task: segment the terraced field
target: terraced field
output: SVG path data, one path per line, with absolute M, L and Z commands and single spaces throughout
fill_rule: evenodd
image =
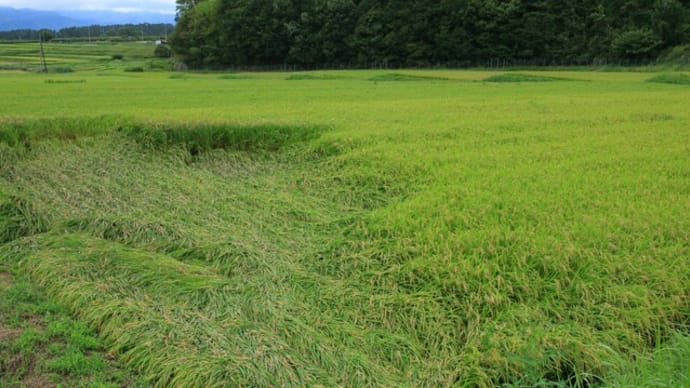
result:
M 39 74 L 31 71 L 0 71 L 0 275 L 32 291 L 33 305 L 53 305 L 34 328 L 40 335 L 59 320 L 71 321 L 65 336 L 45 334 L 21 352 L 13 347 L 31 328 L 12 305 L 1 306 L 0 333 L 13 331 L 6 353 L 26 355 L 27 369 L 0 363 L 0 386 L 39 376 L 50 383 L 77 381 L 117 385 L 202 386 L 236 385 L 429 386 L 689 385 L 690 258 L 690 88 L 680 82 L 688 73 L 659 74 L 646 72 L 524 71 L 387 70 L 286 73 L 169 73 L 145 67 L 148 60 L 126 56 L 123 62 L 104 57 L 80 66 L 65 60 L 76 72 Z M 54 362 L 59 345 L 96 360 L 92 370 L 79 370 Z M 93 339 L 90 346 L 69 344 L 75 330 Z M 124 72 L 124 68 L 143 63 L 144 73 Z

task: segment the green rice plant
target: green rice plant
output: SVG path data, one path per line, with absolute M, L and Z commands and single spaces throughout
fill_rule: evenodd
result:
M 25 199 L 13 196 L 5 196 L 0 193 L 0 244 L 6 243 L 22 237 L 42 233 L 48 230 L 49 222 L 37 212 L 31 203 Z
M 291 75 L 284 79 L 293 81 L 298 80 L 335 80 L 343 78 L 333 74 L 325 74 L 303 73 L 296 73 Z
M 486 82 L 495 82 L 499 83 L 504 82 L 543 82 L 566 81 L 573 81 L 570 79 L 559 77 L 546 76 L 526 74 L 512 73 L 504 73 L 490 76 L 483 80 Z
M 169 254 L 175 258 L 187 262 L 204 262 L 210 264 L 218 272 L 227 276 L 239 276 L 269 271 L 268 264 L 252 250 L 242 246 L 237 243 L 229 242 L 223 244 L 207 246 L 198 246 L 184 247 L 184 245 L 179 245 L 169 250 Z
M 121 220 L 105 218 L 95 218 L 97 219 L 77 220 L 69 220 L 64 225 L 65 231 L 78 232 L 86 232 L 96 237 L 112 241 L 125 242 L 132 245 L 149 245 L 172 244 L 176 247 L 180 246 L 185 239 L 182 234 L 170 227 L 159 223 L 145 223 L 135 220 Z M 158 249 L 164 249 L 161 245 Z
M 60 66 L 56 67 L 49 67 L 48 71 L 51 73 L 65 74 L 66 73 L 73 73 L 75 70 L 71 67 L 63 66 Z
M 408 81 L 444 81 L 449 80 L 444 77 L 428 76 L 414 75 L 410 74 L 398 73 L 388 73 L 374 76 L 369 78 L 370 81 L 379 82 L 401 82 Z
M 58 80 L 48 79 L 44 81 L 44 83 L 49 84 L 77 84 L 86 83 L 86 80 L 82 79 L 78 80 Z
M 246 151 L 275 151 L 287 145 L 312 139 L 325 131 L 326 127 L 315 125 L 289 126 L 273 125 L 191 125 L 187 126 L 158 124 L 146 125 L 135 124 L 121 128 L 121 132 L 132 138 L 138 143 L 148 148 L 164 149 L 172 146 L 183 145 L 193 156 L 208 150 L 220 149 Z
M 256 78 L 250 74 L 240 73 L 227 73 L 220 76 L 219 79 L 227 80 L 244 79 L 251 79 Z
M 72 140 L 82 137 L 95 136 L 112 131 L 124 122 L 123 118 L 115 116 L 101 116 L 99 117 L 85 117 L 73 118 L 65 117 L 61 118 L 39 119 L 22 120 L 16 119 L 6 119 L 1 122 L 2 128 L 0 131 L 0 143 L 4 143 L 12 147 L 22 145 L 27 148 L 31 146 L 31 143 L 49 139 Z
M 79 76 L 89 81 L 75 94 L 73 85 L 44 86 L 36 74 L 0 74 L 3 130 L 22 125 L 30 148 L 21 140 L 0 143 L 0 191 L 31 200 L 34 212 L 51 221 L 49 231 L 0 244 L 0 266 L 29 279 L 98 334 L 105 349 L 154 385 L 363 386 L 590 386 L 615 383 L 617 374 L 637 374 L 634 385 L 654 384 L 672 371 L 645 372 L 648 359 L 676 367 L 688 361 L 684 352 L 673 352 L 677 362 L 660 358 L 680 330 L 686 338 L 690 296 L 688 192 L 688 89 L 651 87 L 644 72 L 540 71 L 537 76 L 590 80 L 586 82 L 544 82 L 536 89 L 517 83 L 494 88 L 478 82 L 399 82 L 363 83 L 381 71 L 334 72 L 339 82 L 285 81 L 286 73 L 257 73 L 242 83 L 219 82 L 217 75 L 195 75 L 184 82 L 170 82 L 168 74 L 147 73 L 140 76 L 99 77 L 98 73 L 117 74 L 97 66 Z M 91 119 L 94 134 L 63 141 L 60 124 L 25 124 L 63 117 L 65 110 Z M 0 297 L 0 306 L 17 306 L 9 320 L 20 323 L 26 299 L 37 299 L 26 286 Z M 458 80 L 482 80 L 493 74 L 485 71 L 408 71 L 404 72 Z M 68 329 L 58 319 L 46 318 L 46 326 L 57 333 Z M 65 334 L 37 343 L 35 355 L 57 338 L 73 337 Z M 102 123 L 94 118 L 109 112 L 120 119 Z
M 167 78 L 172 79 L 179 79 L 186 80 L 192 77 L 185 73 L 174 73 Z
M 685 74 L 679 73 L 664 73 L 666 74 L 661 74 L 651 78 L 646 81 L 648 82 L 655 83 L 659 83 L 681 85 L 690 85 L 690 76 Z
M 27 66 L 18 64 L 1 64 L 0 67 L 0 71 L 28 71 L 31 69 Z

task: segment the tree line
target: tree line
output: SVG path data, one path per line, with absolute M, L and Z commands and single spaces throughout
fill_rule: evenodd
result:
M 23 29 L 0 32 L 0 40 L 36 41 L 43 35 L 48 35 L 53 39 L 63 40 L 90 39 L 110 40 L 114 39 L 133 40 L 141 39 L 143 35 L 147 39 L 151 37 L 158 37 L 165 36 L 173 31 L 175 25 L 169 24 L 155 24 L 146 23 L 142 24 L 93 25 L 90 26 L 69 27 L 58 30 L 45 30 Z
M 356 67 L 387 66 L 470 66 L 483 65 L 493 60 L 515 63 L 551 64 L 556 63 L 587 64 L 597 61 L 643 61 L 652 59 L 671 47 L 690 43 L 690 0 L 584 0 L 572 1 L 550 0 L 177 0 L 178 11 L 176 28 L 171 38 L 171 44 L 178 57 L 191 67 L 267 66 L 287 64 L 306 67 L 321 65 Z

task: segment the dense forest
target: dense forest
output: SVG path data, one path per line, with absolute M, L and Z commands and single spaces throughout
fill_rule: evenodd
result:
M 63 28 L 59 30 L 45 30 L 25 29 L 6 31 L 0 31 L 0 40 L 4 40 L 33 41 L 38 40 L 42 32 L 49 31 L 51 38 L 59 40 L 88 39 L 109 40 L 136 40 L 144 38 L 157 37 L 165 36 L 174 30 L 173 24 L 156 24 L 144 23 L 142 24 L 104 25 L 96 25 L 88 26 Z
M 178 56 L 188 65 L 194 67 L 267 66 L 288 64 L 302 67 L 323 66 L 369 67 L 378 66 L 472 66 L 493 63 L 549 65 L 555 64 L 638 63 L 652 60 L 669 48 L 690 42 L 690 0 L 589 0 L 571 1 L 549 0 L 178 0 L 178 21 L 171 43 Z

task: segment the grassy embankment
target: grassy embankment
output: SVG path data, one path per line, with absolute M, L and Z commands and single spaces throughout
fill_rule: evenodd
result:
M 3 196 L 1 264 L 74 315 L 76 325 L 97 331 L 103 348 L 140 376 L 158 384 L 203 385 L 226 383 L 269 385 L 478 385 L 555 383 L 620 385 L 660 381 L 672 385 L 688 385 L 688 326 L 690 319 L 690 133 L 687 85 L 647 82 L 655 73 L 521 72 L 500 77 L 501 83 L 482 82 L 496 73 L 477 71 L 354 71 L 299 73 L 214 74 L 124 73 L 125 64 L 70 74 L 0 73 L 2 131 L 0 139 L 0 186 Z M 12 323 L 1 323 L 13 330 L 23 330 Z

